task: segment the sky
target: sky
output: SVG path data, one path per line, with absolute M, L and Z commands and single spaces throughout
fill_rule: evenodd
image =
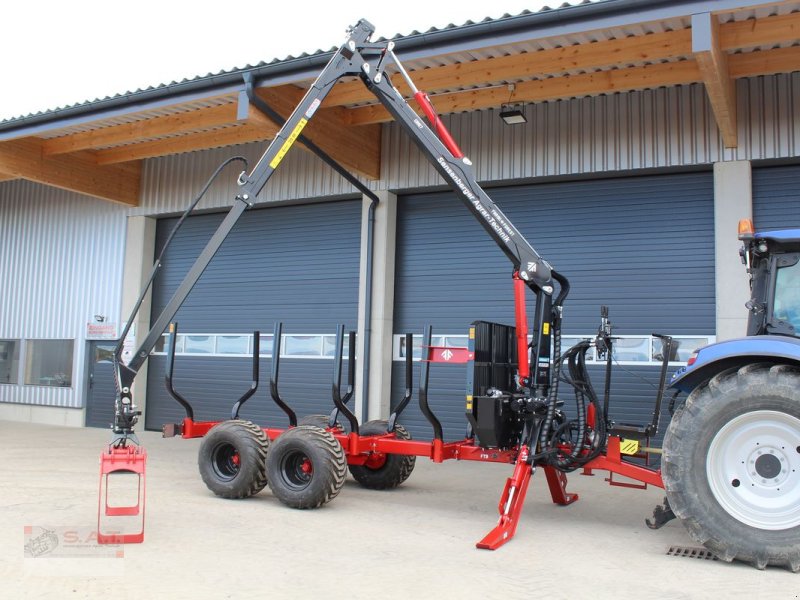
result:
M 535 11 L 549 3 L 540 0 L 448 1 L 417 0 L 352 2 L 309 0 L 295 4 L 291 2 L 236 0 L 231 2 L 199 0 L 188 2 L 172 0 L 99 1 L 93 0 L 29 0 L 6 3 L 3 9 L 3 28 L 0 41 L 0 120 L 6 119 L 202 75 L 336 46 L 343 41 L 346 28 L 364 17 L 376 26 L 376 38 L 472 21 L 530 10 Z M 548 5 L 558 7 L 563 0 L 556 0 Z

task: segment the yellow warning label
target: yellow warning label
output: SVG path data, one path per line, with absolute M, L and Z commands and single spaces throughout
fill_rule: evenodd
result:
M 270 167 L 275 170 L 301 133 L 307 123 L 307 119 L 303 118 L 298 123 L 290 135 L 284 143 L 277 154 L 270 163 Z
M 475 328 L 473 327 L 472 326 L 469 330 L 469 339 L 475 339 Z
M 626 455 L 635 455 L 639 450 L 639 443 L 637 440 L 627 439 L 621 439 L 620 442 L 620 453 Z
M 469 395 L 467 396 L 466 397 L 466 408 L 468 411 L 472 411 L 473 401 L 473 396 Z
M 550 331 L 550 324 L 546 322 L 543 325 L 543 335 L 549 335 Z

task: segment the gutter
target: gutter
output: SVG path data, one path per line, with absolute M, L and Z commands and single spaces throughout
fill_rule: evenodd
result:
M 371 201 L 368 211 L 368 217 L 366 258 L 365 307 L 364 346 L 362 361 L 362 400 L 361 423 L 367 423 L 368 405 L 371 341 L 372 330 L 371 325 L 373 285 L 373 266 L 375 211 L 379 200 L 378 196 L 358 179 L 306 136 L 302 134 L 297 139 L 325 163 L 338 173 Z M 244 77 L 245 92 L 250 103 L 257 109 L 281 127 L 285 124 L 285 119 L 254 92 L 254 78 L 252 72 L 245 72 Z M 355 388 L 355 382 L 351 381 L 347 383 Z

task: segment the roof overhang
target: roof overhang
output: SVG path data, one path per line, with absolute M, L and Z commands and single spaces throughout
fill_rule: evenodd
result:
M 800 1 L 717 0 L 713 1 L 604 0 L 415 34 L 395 39 L 396 51 L 421 89 L 427 90 L 438 111 L 444 114 L 498 108 L 504 104 L 542 102 L 700 83 L 705 85 L 724 145 L 732 148 L 738 144 L 735 79 L 795 71 L 800 68 Z M 0 123 L 0 181 L 16 178 L 29 179 L 126 204 L 137 205 L 141 160 L 154 157 L 271 139 L 279 127 L 248 104 L 243 76 L 249 72 L 257 84 L 257 95 L 286 117 L 332 54 L 323 52 L 187 81 Z M 305 134 L 341 164 L 366 179 L 380 178 L 380 126 L 391 118 L 358 80 L 337 83 Z M 402 94 L 410 93 L 399 79 L 395 82 Z M 113 187 L 102 181 L 115 179 Z

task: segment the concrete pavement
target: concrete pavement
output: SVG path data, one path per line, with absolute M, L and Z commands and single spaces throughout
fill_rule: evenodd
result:
M 570 476 L 569 489 L 582 495 L 578 502 L 566 508 L 552 504 L 542 472 L 534 476 L 521 523 L 514 540 L 496 552 L 476 550 L 474 544 L 495 524 L 497 499 L 512 468 L 505 465 L 449 462 L 437 465 L 421 458 L 409 480 L 393 492 L 364 490 L 350 478 L 337 498 L 319 510 L 301 511 L 283 507 L 267 489 L 251 499 L 236 501 L 218 499 L 206 489 L 197 472 L 196 459 L 199 440 L 163 439 L 155 432 L 140 434 L 149 453 L 146 542 L 124 547 L 124 558 L 23 558 L 24 527 L 56 526 L 92 530 L 96 517 L 98 456 L 109 435 L 104 430 L 64 428 L 0 422 L 0 598 L 452 598 L 715 598 L 792 599 L 800 597 L 800 576 L 778 569 L 758 570 L 745 565 L 667 556 L 669 546 L 696 546 L 676 520 L 656 532 L 645 528 L 644 519 L 663 496 L 661 489 L 633 490 L 608 487 L 601 477 Z

